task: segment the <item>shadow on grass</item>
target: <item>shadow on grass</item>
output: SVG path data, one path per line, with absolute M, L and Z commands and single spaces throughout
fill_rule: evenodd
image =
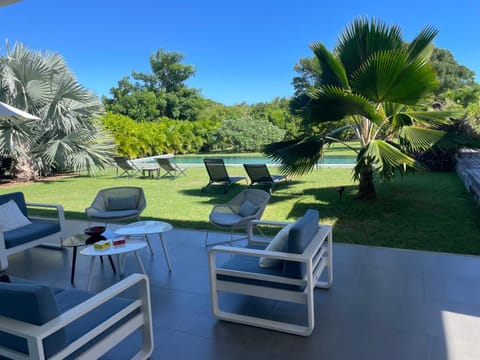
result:
M 204 203 L 214 205 L 228 202 L 230 200 L 244 190 L 250 188 L 263 190 L 268 192 L 268 187 L 259 185 L 250 187 L 249 185 L 237 184 L 233 184 L 226 193 L 223 185 L 213 185 L 207 190 L 201 191 L 206 188 L 194 189 L 184 189 L 179 191 L 185 195 L 204 198 L 205 199 Z M 303 183 L 303 181 L 297 180 L 292 180 L 287 183 L 282 183 L 276 184 L 272 193 L 272 198 L 269 202 L 279 201 L 279 199 L 286 198 L 290 199 L 298 194 L 287 195 L 283 196 L 278 194 L 283 191 L 288 191 L 289 185 L 293 186 L 297 184 Z

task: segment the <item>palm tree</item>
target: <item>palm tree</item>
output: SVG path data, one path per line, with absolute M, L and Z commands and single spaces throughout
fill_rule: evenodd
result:
M 11 51 L 7 43 L 7 57 L 0 57 L 0 85 L 2 90 L 0 99 L 37 116 L 42 120 L 23 122 L 4 121 L 0 126 L 0 155 L 14 157 L 20 165 L 20 170 L 27 174 L 26 177 L 34 177 L 39 173 L 46 175 L 58 171 L 75 170 L 86 170 L 93 173 L 96 168 L 102 168 L 111 161 L 112 141 L 97 124 L 96 119 L 103 114 L 103 107 L 97 96 L 80 85 L 61 56 L 53 53 L 44 54 L 27 49 L 18 42 Z
M 435 71 L 427 61 L 433 48 L 432 42 L 437 33 L 436 29 L 429 27 L 424 28 L 413 41 L 407 44 L 402 38 L 400 28 L 377 21 L 358 18 L 343 32 L 334 51 L 330 53 L 322 43 L 312 43 L 311 48 L 320 67 L 318 75 L 319 83 L 309 89 L 307 102 L 303 112 L 304 125 L 337 123 L 343 126 L 327 134 L 311 134 L 300 139 L 270 144 L 265 147 L 264 154 L 282 163 L 282 171 L 287 174 L 300 175 L 312 169 L 321 156 L 324 146 L 339 140 L 337 136 L 350 128 L 361 143 L 354 169 L 354 178 L 359 180 L 358 198 L 375 198 L 374 172 L 386 179 L 391 178 L 398 168 L 402 171 L 419 169 L 421 166 L 409 153 L 428 149 L 445 136 L 445 132 L 434 127 L 449 121 L 454 112 L 425 111 L 425 104 L 437 83 Z

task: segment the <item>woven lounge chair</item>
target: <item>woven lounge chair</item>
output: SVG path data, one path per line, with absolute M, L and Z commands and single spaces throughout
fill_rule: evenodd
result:
M 131 219 L 139 219 L 141 214 L 146 207 L 146 199 L 142 188 L 126 186 L 127 187 L 114 187 L 100 190 L 91 205 L 85 210 L 90 222 L 95 221 L 103 223 L 121 221 Z
M 223 159 L 217 158 L 205 158 L 204 163 L 209 176 L 209 182 L 202 190 L 202 192 L 207 190 L 214 184 L 222 184 L 224 187 L 224 192 L 227 192 L 231 185 L 237 182 L 242 180 L 246 180 L 246 177 L 230 177 L 227 172 Z
M 220 228 L 230 230 L 230 240 L 214 243 L 217 244 L 229 242 L 231 244 L 235 241 L 246 238 L 244 237 L 233 239 L 233 230 L 240 229 L 245 229 L 247 232 L 247 239 L 251 239 L 253 230 L 252 221 L 260 219 L 270 198 L 270 194 L 262 190 L 254 189 L 245 189 L 227 203 L 214 206 L 209 216 L 210 223 Z M 205 246 L 212 245 L 212 243 L 208 243 L 208 230 L 205 239 Z
M 286 176 L 280 175 L 271 175 L 266 165 L 264 164 L 243 164 L 244 167 L 250 180 L 250 186 L 257 184 L 265 184 L 269 186 L 269 191 L 272 192 L 275 184 L 281 181 L 286 180 Z

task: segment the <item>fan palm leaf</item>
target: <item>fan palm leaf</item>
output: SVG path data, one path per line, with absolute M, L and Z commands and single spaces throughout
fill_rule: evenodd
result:
M 399 138 L 402 145 L 405 148 L 409 151 L 415 152 L 424 151 L 430 149 L 434 145 L 440 141 L 446 135 L 446 131 L 442 131 L 433 129 L 423 128 L 412 126 L 403 127 L 399 135 Z
M 322 154 L 322 149 L 324 145 L 330 142 L 330 141 L 323 137 L 317 136 L 310 136 L 302 139 L 273 143 L 265 146 L 264 152 L 268 158 L 280 163 L 280 172 L 285 175 L 302 175 L 310 171 L 316 165 Z
M 380 51 L 384 51 L 402 48 L 403 44 L 400 27 L 394 26 L 388 27 L 384 22 L 372 20 L 370 21 L 366 18 L 356 18 L 351 25 L 347 27 L 341 35 L 335 50 L 345 68 L 349 79 L 357 69 L 369 58 L 374 54 Z
M 351 80 L 351 84 L 353 91 L 358 92 L 375 103 L 392 102 L 408 105 L 416 105 L 437 86 L 438 81 L 432 67 L 421 60 L 410 61 L 407 54 L 403 51 L 397 50 L 392 51 L 384 51 L 373 54 L 358 68 L 352 76 Z
M 348 89 L 349 85 L 346 72 L 344 67 L 340 60 L 334 57 L 326 48 L 323 44 L 317 42 L 313 42 L 310 47 L 316 56 L 316 60 L 317 60 L 321 70 L 322 85 L 326 85 Z
M 310 93 L 311 100 L 306 110 L 306 120 L 315 122 L 334 121 L 341 120 L 350 115 L 361 115 L 375 122 L 381 122 L 384 120 L 381 115 L 377 113 L 376 109 L 368 99 L 361 95 L 347 92 L 340 88 L 331 86 L 327 86 L 317 89 L 313 89 Z
M 357 163 L 354 169 L 354 178 L 359 179 L 365 164 L 373 165 L 375 169 L 382 177 L 387 178 L 393 176 L 396 170 L 400 170 L 404 172 L 408 169 L 420 169 L 422 168 L 421 164 L 393 144 L 382 140 L 373 140 L 368 145 L 359 155 L 357 159 Z
M 421 30 L 421 31 L 409 45 L 407 51 L 411 60 L 420 59 L 426 61 L 430 58 L 432 52 L 434 47 L 432 43 L 434 39 L 438 34 L 438 30 L 430 26 L 428 26 Z

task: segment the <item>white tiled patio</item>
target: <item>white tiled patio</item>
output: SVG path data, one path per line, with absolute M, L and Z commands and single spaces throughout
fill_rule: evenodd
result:
M 204 246 L 205 232 L 175 229 L 165 234 L 173 272 L 168 273 L 159 241 L 153 241 L 155 255 L 151 256 L 147 247 L 140 255 L 150 278 L 155 336 L 155 350 L 152 358 L 162 360 L 203 359 L 322 359 L 335 360 L 339 359 L 460 360 L 480 360 L 480 257 L 342 244 L 334 244 L 334 283 L 330 290 L 316 290 L 316 327 L 311 336 L 306 338 L 216 320 L 211 313 L 207 265 L 208 250 Z M 62 251 L 43 248 L 36 248 L 9 258 L 9 274 L 40 281 L 56 286 L 70 287 L 71 249 Z M 98 292 L 118 280 L 118 275 L 113 274 L 109 265 L 107 261 L 102 267 L 96 266 L 92 289 Z M 77 266 L 75 287 L 86 289 L 89 259 L 79 255 Z M 72 235 L 84 228 L 86 223 L 68 220 L 68 230 Z M 133 258 L 126 262 L 126 274 L 138 271 L 138 267 Z M 211 233 L 219 239 L 228 238 L 229 234 Z

